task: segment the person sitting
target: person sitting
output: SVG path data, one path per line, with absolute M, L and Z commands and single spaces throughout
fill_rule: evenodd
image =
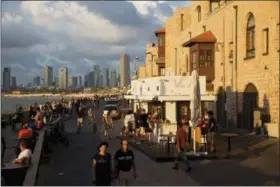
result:
M 18 135 L 18 138 L 21 139 L 31 139 L 33 137 L 33 133 L 31 128 L 28 128 L 28 125 L 23 123 Z
M 32 153 L 32 152 L 29 148 L 28 150 L 28 145 L 26 141 L 21 141 L 20 144 L 20 153 L 18 157 L 16 157 L 18 158 L 12 161 L 12 162 L 16 164 L 20 164 L 29 163 Z

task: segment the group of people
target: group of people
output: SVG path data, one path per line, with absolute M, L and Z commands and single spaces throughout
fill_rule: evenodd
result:
M 132 135 L 137 139 L 142 140 L 146 140 L 151 141 L 152 128 L 153 129 L 154 128 L 154 124 L 155 118 L 151 113 L 146 113 L 145 109 L 138 109 L 136 113 L 133 113 L 132 110 L 128 111 L 129 112 L 125 115 L 124 122 L 124 126 L 122 131 L 122 135 L 129 136 L 127 135 Z
M 117 150 L 113 158 L 107 151 L 108 146 L 108 142 L 101 142 L 98 147 L 97 152 L 92 159 L 93 163 L 93 179 L 92 184 L 98 186 L 111 186 L 112 182 L 116 180 L 119 182 L 119 186 L 132 186 L 134 181 L 137 176 L 136 170 L 135 159 L 133 151 L 128 149 L 128 141 L 124 139 L 121 142 L 121 149 Z

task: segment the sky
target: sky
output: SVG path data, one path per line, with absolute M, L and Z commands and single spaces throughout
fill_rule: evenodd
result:
M 59 68 L 65 66 L 69 68 L 69 76 L 83 76 L 93 69 L 93 65 L 100 65 L 101 69 L 107 67 L 111 69 L 116 69 L 119 73 L 119 65 L 120 55 L 124 53 L 128 54 L 131 59 L 131 70 L 134 66 L 133 59 L 138 56 L 140 63 L 144 63 L 145 55 L 145 47 L 147 43 L 157 42 L 153 31 L 164 26 L 166 18 L 170 17 L 176 7 L 189 6 L 190 1 L 66 1 L 2 1 L 2 12 L 1 54 L 1 69 L 7 66 L 11 68 L 12 76 L 17 76 L 17 84 L 25 84 L 32 81 L 35 76 L 43 76 L 43 67 L 47 65 L 53 66 L 55 77 Z

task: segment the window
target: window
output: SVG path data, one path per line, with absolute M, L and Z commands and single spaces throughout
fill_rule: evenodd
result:
M 197 15 L 197 19 L 199 23 L 201 20 L 201 6 L 197 6 L 196 11 Z
M 157 86 L 157 91 L 159 91 L 159 86 Z
M 263 55 L 268 55 L 269 51 L 269 29 L 267 28 L 263 30 L 262 35 L 262 43 L 263 51 Z
M 196 51 L 193 51 L 192 54 L 192 68 L 195 69 L 197 68 L 196 65 L 197 67 L 196 62 L 197 64 L 196 60 L 197 62 L 196 57 Z
M 246 54 L 247 58 L 250 58 L 255 56 L 255 20 L 253 14 L 250 14 L 249 19 L 248 17 L 247 28 L 247 40 L 246 47 L 247 49 Z
M 160 76 L 164 76 L 165 74 L 165 68 L 160 68 Z
M 212 55 L 213 57 L 212 52 L 212 50 L 200 50 L 199 55 L 199 66 L 200 68 L 205 67 L 211 67 L 212 65 L 212 58 L 213 60 Z
M 220 4 L 220 0 L 210 0 L 210 12 L 211 12 L 216 9 L 219 8 Z
M 183 29 L 184 24 L 183 26 L 184 17 L 184 14 L 181 14 L 181 31 L 183 31 L 184 27 Z

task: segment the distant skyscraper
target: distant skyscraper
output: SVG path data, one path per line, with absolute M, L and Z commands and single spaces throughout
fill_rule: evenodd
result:
M 113 70 L 110 74 L 110 87 L 116 87 L 117 85 L 117 74 L 115 70 Z
M 10 91 L 11 83 L 11 69 L 9 68 L 4 68 L 3 73 L 3 89 L 8 91 L 9 89 Z
M 93 71 L 92 71 L 88 73 L 88 87 L 96 87 L 95 84 L 95 80 L 96 80 L 95 76 L 95 72 Z
M 16 81 L 16 77 L 12 77 L 12 83 L 11 87 L 12 89 L 16 89 L 17 87 Z
M 104 87 L 103 80 L 103 75 L 104 74 L 100 73 L 99 78 L 99 87 Z
M 68 69 L 67 67 L 63 67 L 59 69 L 59 88 L 62 89 L 67 89 L 68 87 Z
M 86 88 L 90 87 L 88 85 L 88 80 L 89 74 L 86 74 L 84 77 L 84 87 Z
M 78 78 L 73 76 L 72 75 L 69 79 L 69 88 L 75 89 L 76 87 L 77 89 L 78 83 L 77 85 L 78 81 Z
M 49 66 L 45 66 L 44 71 L 44 82 L 45 80 L 44 85 L 47 86 L 52 86 L 53 80 L 53 68 Z
M 78 86 L 79 88 L 83 87 L 82 78 L 82 76 L 78 76 Z
M 94 73 L 95 80 L 94 81 L 94 87 L 100 87 L 100 67 L 98 65 L 94 65 L 93 69 Z
M 130 69 L 130 57 L 128 55 L 124 54 L 122 56 L 121 54 L 120 63 L 120 83 L 121 87 L 125 87 L 129 85 Z
M 41 79 L 40 76 L 36 76 L 35 78 L 34 76 L 33 82 L 33 86 L 40 86 Z
M 58 77 L 54 77 L 54 86 L 59 87 L 59 78 Z
M 109 85 L 109 69 L 108 68 L 104 68 L 103 71 L 103 87 L 108 87 Z

